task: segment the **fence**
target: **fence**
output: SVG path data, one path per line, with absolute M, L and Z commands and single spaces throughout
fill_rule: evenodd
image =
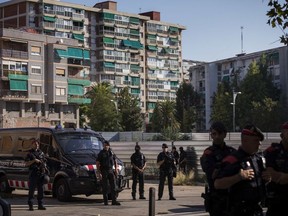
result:
M 141 148 L 141 152 L 145 155 L 148 164 L 149 164 L 147 172 L 150 176 L 158 172 L 158 168 L 156 164 L 157 156 L 162 150 L 161 146 L 164 142 L 169 146 L 169 150 L 171 150 L 172 145 L 175 145 L 178 150 L 181 145 L 185 150 L 193 148 L 196 154 L 197 174 L 199 178 L 203 178 L 203 172 L 201 168 L 199 159 L 203 152 L 207 147 L 211 145 L 211 141 L 208 134 L 197 136 L 197 134 L 193 134 L 193 140 L 185 141 L 137 141 Z M 116 141 L 111 141 L 111 147 L 115 154 L 125 163 L 129 173 L 130 161 L 130 157 L 134 152 L 134 148 L 137 142 L 128 141 L 130 142 Z M 273 142 L 280 142 L 280 133 L 265 133 L 265 139 L 262 143 L 260 149 L 264 150 L 266 148 Z M 230 133 L 225 140 L 227 144 L 238 148 L 240 141 L 240 133 Z M 107 139 L 104 135 L 103 136 Z
M 106 139 L 111 141 L 128 142 L 151 141 L 156 137 L 161 135 L 161 133 L 147 133 L 139 131 L 132 131 L 128 132 L 101 132 L 102 136 Z M 209 133 L 182 133 L 178 134 L 189 138 L 189 140 L 196 141 L 204 140 L 203 141 L 211 140 Z M 227 135 L 226 140 L 240 140 L 241 134 L 242 133 L 236 132 L 228 132 Z M 265 141 L 267 138 L 268 140 L 279 139 L 280 137 L 280 133 L 264 132 L 265 137 Z

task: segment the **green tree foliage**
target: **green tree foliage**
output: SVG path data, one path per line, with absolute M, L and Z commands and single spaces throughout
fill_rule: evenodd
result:
M 143 116 L 141 113 L 141 109 L 139 106 L 139 102 L 138 98 L 133 98 L 131 94 L 129 92 L 129 88 L 125 86 L 120 92 L 117 98 L 115 99 L 118 101 L 118 105 L 120 118 L 120 124 L 123 131 L 137 131 L 142 129 L 143 125 Z
M 189 83 L 183 82 L 180 86 L 176 93 L 177 98 L 176 99 L 176 109 L 175 116 L 177 120 L 180 124 L 180 131 L 185 133 L 186 132 L 191 132 L 197 119 L 197 109 L 199 106 L 199 96 L 197 92 L 194 89 L 191 83 Z
M 164 137 L 170 136 L 171 141 L 173 136 L 179 132 L 180 125 L 175 117 L 175 102 L 173 101 L 167 101 L 169 100 L 162 102 L 158 102 L 155 107 L 151 119 L 152 128 L 153 132 L 164 133 L 163 135 L 166 136 Z
M 87 94 L 88 97 L 91 98 L 91 103 L 88 107 L 87 111 L 87 115 L 90 120 L 90 125 L 93 130 L 98 131 L 117 131 L 118 129 L 118 124 L 117 126 L 118 120 L 117 112 L 113 102 L 114 98 L 113 94 L 111 93 L 111 89 L 110 84 L 104 82 L 96 85 L 92 87 L 92 88 Z
M 267 56 L 262 56 L 260 60 L 256 62 L 251 63 L 248 69 L 247 74 L 240 84 L 240 88 L 242 93 L 238 99 L 236 112 L 238 113 L 239 124 L 243 126 L 250 122 L 255 124 L 264 131 L 279 131 L 279 126 L 282 120 L 284 111 L 283 108 L 283 104 L 280 98 L 280 90 L 273 86 L 271 74 L 267 71 Z
M 233 107 L 231 104 L 233 101 L 232 89 L 228 82 L 223 82 L 219 84 L 218 83 L 217 92 L 214 93 L 212 100 L 211 117 L 211 122 L 217 121 L 221 121 L 226 126 L 228 130 L 233 131 Z
M 287 0 L 282 3 L 282 1 L 280 4 L 278 0 L 269 0 L 268 3 L 268 5 L 270 8 L 266 14 L 268 17 L 268 21 L 267 23 L 273 28 L 277 27 L 281 29 L 283 33 L 283 35 L 279 37 L 282 44 L 288 45 L 288 38 L 286 33 L 285 32 L 285 31 L 288 26 L 288 2 Z

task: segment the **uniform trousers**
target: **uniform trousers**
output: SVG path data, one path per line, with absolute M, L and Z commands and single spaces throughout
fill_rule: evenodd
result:
M 29 173 L 29 186 L 28 199 L 28 203 L 29 205 L 33 205 L 34 194 L 35 192 L 36 186 L 37 188 L 37 195 L 38 205 L 42 205 L 43 203 L 44 186 L 43 182 L 43 178 L 40 177 L 42 176 L 36 173 L 38 172 L 35 171 L 33 171 Z
M 132 169 L 132 181 L 133 179 L 132 188 L 132 196 L 135 196 L 136 194 L 137 181 L 139 180 L 139 193 L 140 197 L 143 196 L 144 196 L 144 176 L 143 172 L 140 172 L 134 169 Z
M 173 197 L 173 173 L 172 169 L 168 171 L 167 171 L 160 169 L 159 185 L 158 190 L 158 198 L 160 198 L 161 199 L 163 195 L 164 185 L 166 178 L 166 176 L 168 180 L 168 184 L 169 196 L 172 197 Z

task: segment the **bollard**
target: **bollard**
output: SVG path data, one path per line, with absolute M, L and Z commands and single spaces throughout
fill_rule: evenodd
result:
M 155 188 L 151 187 L 149 189 L 149 216 L 155 216 Z

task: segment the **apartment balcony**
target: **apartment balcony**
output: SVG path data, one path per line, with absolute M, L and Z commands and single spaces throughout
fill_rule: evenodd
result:
M 0 91 L 0 95 L 1 99 L 6 100 L 27 100 L 28 98 L 28 92 L 26 91 L 14 91 L 2 89 Z
M 23 75 L 27 76 L 27 71 L 13 70 L 3 69 L 2 72 L 2 79 L 5 78 L 3 79 L 7 78 L 8 80 L 8 76 L 11 75 Z
M 119 21 L 121 20 L 114 20 L 114 23 L 118 26 L 127 27 L 129 24 L 129 22 Z
M 24 51 L 15 50 L 9 49 L 0 49 L 0 53 L 1 57 L 13 58 L 18 59 L 28 59 L 28 52 Z
M 81 104 L 89 104 L 91 103 L 91 99 L 90 98 L 86 98 L 82 96 L 70 95 L 69 95 L 68 99 L 68 103 Z

